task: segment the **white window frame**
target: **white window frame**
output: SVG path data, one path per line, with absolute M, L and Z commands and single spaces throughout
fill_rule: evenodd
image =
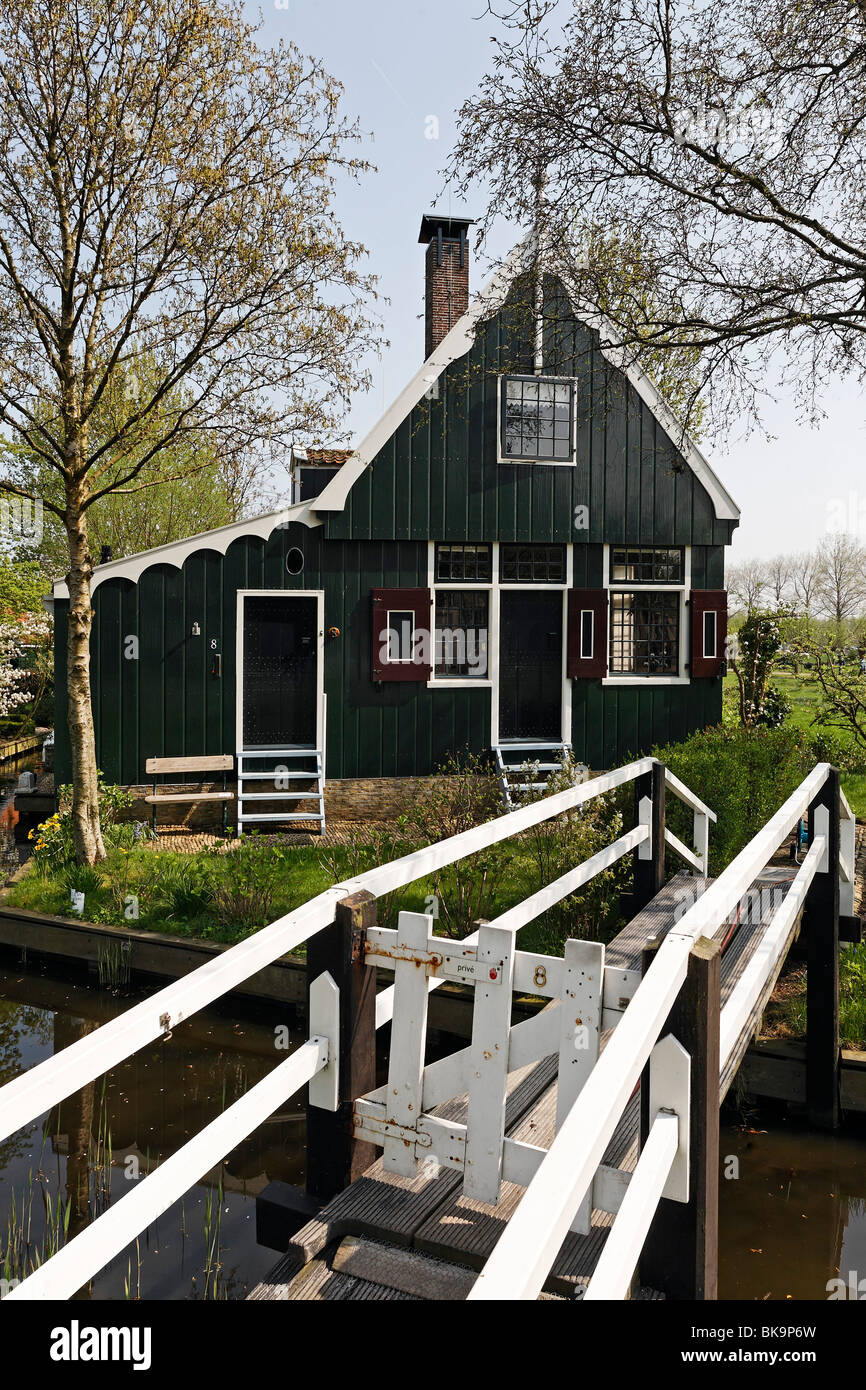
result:
M 243 704 L 244 682 L 243 657 L 244 614 L 244 602 L 247 597 L 272 597 L 290 599 L 307 599 L 316 601 L 317 656 L 317 694 L 316 749 L 324 753 L 325 719 L 324 666 L 324 590 L 288 589 L 274 589 L 237 590 L 236 627 L 236 687 L 235 720 L 236 747 L 243 753 L 256 753 L 256 749 L 246 749 L 243 745 Z M 308 746 L 298 744 L 298 748 Z
M 499 375 L 497 382 L 497 463 L 521 466 L 536 465 L 540 467 L 567 468 L 574 469 L 577 465 L 577 399 L 578 385 L 576 377 L 557 375 L 540 372 L 536 373 L 506 372 Z M 531 378 L 535 377 L 541 380 L 556 382 L 568 382 L 572 387 L 571 458 L 567 460 L 554 460 L 504 455 L 502 451 L 502 414 L 504 398 L 503 384 L 507 377 Z
M 565 543 L 566 562 L 564 580 L 560 583 L 534 582 L 500 582 L 500 542 L 491 542 L 491 581 L 475 581 L 435 580 L 435 541 L 428 541 L 428 584 L 432 597 L 434 644 L 436 616 L 435 595 L 437 589 L 470 590 L 484 590 L 488 592 L 488 675 L 484 677 L 435 677 L 435 652 L 427 689 L 470 688 L 489 688 L 491 696 L 491 744 L 499 744 L 499 667 L 500 595 L 503 590 L 535 591 L 540 590 L 560 591 L 562 595 L 562 636 L 561 737 L 563 742 L 571 742 L 572 704 L 572 683 L 567 674 L 568 594 L 573 582 L 573 544 Z
M 631 686 L 636 687 L 674 685 L 687 685 L 691 682 L 687 670 L 688 652 L 687 603 L 691 585 L 691 546 L 683 546 L 683 580 L 681 584 L 647 583 L 638 584 L 625 580 L 612 582 L 610 578 L 610 553 L 612 549 L 619 549 L 623 543 L 603 545 L 603 571 L 604 587 L 608 595 L 608 628 L 606 657 L 608 673 L 602 680 L 603 686 Z M 610 673 L 610 640 L 612 628 L 612 611 L 611 594 L 619 592 L 645 592 L 667 591 L 680 593 L 679 613 L 678 674 L 649 675 Z M 656 547 L 647 545 L 643 548 L 672 548 L 667 546 Z
M 388 635 L 387 656 L 383 661 L 382 665 L 410 665 L 415 664 L 413 658 L 416 628 L 415 621 L 416 615 L 414 609 L 397 608 L 386 610 L 386 621 L 384 631 Z M 390 634 L 392 630 L 391 619 L 392 614 L 408 614 L 411 618 L 410 638 L 409 647 L 410 655 L 406 657 L 391 658 Z

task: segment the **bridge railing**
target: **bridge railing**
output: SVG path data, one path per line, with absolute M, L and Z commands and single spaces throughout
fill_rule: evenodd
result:
M 15 1132 L 152 1041 L 170 1038 L 173 1029 L 283 956 L 332 926 L 339 903 L 364 890 L 376 897 L 391 892 L 628 783 L 652 794 L 638 796 L 638 824 L 607 848 L 501 918 L 497 929 L 507 935 L 516 931 L 520 915 L 527 921 L 632 850 L 663 869 L 664 841 L 652 831 L 660 823 L 658 786 L 665 783 L 665 770 L 653 758 L 644 758 L 357 876 L 326 891 L 0 1088 L 0 1140 Z M 341 1000 L 333 978 L 325 971 L 310 982 L 310 1038 L 256 1087 L 151 1174 L 7 1296 L 20 1299 L 70 1296 L 282 1103 L 309 1082 L 311 1104 L 333 1112 L 338 1107 Z M 688 789 L 668 774 L 668 786 L 695 810 L 696 855 L 674 837 L 666 842 L 691 864 L 707 852 L 705 827 L 714 816 Z M 376 999 L 375 1026 L 380 1027 L 393 1016 L 393 986 Z M 433 975 L 425 985 L 425 993 L 442 982 Z
M 839 824 L 852 814 L 840 795 L 837 772 L 819 763 L 762 829 L 667 933 L 623 1016 L 577 1096 L 469 1296 L 472 1300 L 537 1299 L 563 1242 L 590 1191 L 607 1146 L 638 1083 L 649 1063 L 649 1101 L 643 1147 L 585 1298 L 626 1298 L 647 1236 L 663 1198 L 683 1205 L 696 1200 L 693 1106 L 701 1091 L 700 1067 L 717 1071 L 707 1081 L 717 1121 L 720 1079 L 730 1068 L 751 1015 L 757 1025 L 804 905 L 826 915 L 826 931 L 809 931 L 810 950 L 823 968 L 838 969 L 839 882 L 854 866 L 840 851 Z M 711 1000 L 705 1000 L 708 1031 L 703 1057 L 690 1053 L 666 1027 L 700 948 L 697 943 L 718 933 L 790 832 L 808 814 L 812 844 L 759 945 L 719 1015 L 717 966 L 715 972 L 715 1016 Z M 818 1078 L 817 1105 L 837 1105 L 836 1077 L 830 1074 Z M 718 947 L 702 951 L 709 960 Z

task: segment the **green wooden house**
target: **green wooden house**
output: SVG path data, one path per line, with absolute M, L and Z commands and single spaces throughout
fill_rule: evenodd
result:
M 520 249 L 480 295 L 469 301 L 468 221 L 428 216 L 419 237 L 426 246 L 426 357 L 420 369 L 360 446 L 350 453 L 313 452 L 299 461 L 291 503 L 279 511 L 99 566 L 95 573 L 92 666 L 98 761 L 109 782 L 144 784 L 147 758 L 228 753 L 237 755 L 241 820 L 307 818 L 303 790 L 320 797 L 322 785 L 429 775 L 452 750 L 490 750 L 504 768 L 531 758 L 550 765 L 562 747 L 596 770 L 720 719 L 725 645 L 724 557 L 739 511 L 697 446 L 685 436 L 652 382 L 635 368 L 618 365 L 599 328 L 578 317 L 561 280 Z M 65 584 L 55 584 L 57 775 L 71 774 L 65 711 Z

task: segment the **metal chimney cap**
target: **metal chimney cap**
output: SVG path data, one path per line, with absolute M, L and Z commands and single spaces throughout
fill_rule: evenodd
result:
M 427 244 L 435 238 L 440 228 L 444 239 L 453 240 L 459 240 L 469 227 L 475 224 L 475 219 L 462 218 L 445 214 L 430 213 L 423 216 L 418 240 L 420 244 Z

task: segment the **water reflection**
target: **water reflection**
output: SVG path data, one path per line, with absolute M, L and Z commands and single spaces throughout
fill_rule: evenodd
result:
M 753 1119 L 747 1128 L 722 1127 L 722 1175 L 720 1185 L 720 1243 L 719 1288 L 722 1299 L 779 1300 L 826 1300 L 830 1281 L 857 1272 L 866 1279 L 866 1170 L 863 1137 L 854 1131 L 839 1135 L 820 1134 L 794 1122 L 775 1119 Z M 739 1178 L 725 1178 L 725 1155 L 738 1159 Z
M 303 1038 L 293 1012 L 250 1002 L 241 1021 L 228 1006 L 201 1013 L 174 1030 L 171 1041 L 152 1044 L 54 1108 L 47 1116 L 0 1146 L 0 1278 L 5 1246 L 30 1265 L 50 1250 L 65 1226 L 70 1239 L 154 1168 L 266 1075 L 286 1055 L 275 1048 L 275 1026 L 287 1024 L 292 1048 Z M 270 1267 L 274 1254 L 256 1246 L 254 1197 L 273 1178 L 302 1183 L 304 1176 L 304 1097 L 298 1094 L 235 1150 L 93 1281 L 81 1296 L 100 1298 L 238 1296 Z M 0 965 L 0 1080 L 7 1080 L 80 1039 L 135 1002 L 132 997 L 114 998 L 88 981 L 83 971 L 70 981 L 32 964 L 11 970 Z M 25 1270 L 17 1267 L 5 1275 L 18 1278 Z

